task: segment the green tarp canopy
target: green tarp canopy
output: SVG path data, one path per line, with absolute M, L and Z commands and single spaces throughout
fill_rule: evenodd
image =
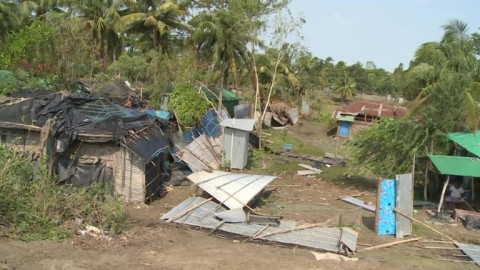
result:
M 480 157 L 480 131 L 478 131 L 474 133 L 470 133 L 456 132 L 447 134 L 448 139 L 449 139 L 462 147 L 469 152 L 477 156 L 478 157 Z
M 222 95 L 222 101 L 223 105 L 226 109 L 231 117 L 235 116 L 234 115 L 234 106 L 238 105 L 239 101 L 242 98 L 233 92 L 226 89 L 222 89 L 218 86 L 209 86 L 208 88 L 204 86 L 203 88 L 202 86 L 202 91 L 210 101 L 218 102 L 218 98 L 221 90 L 223 90 Z
M 480 159 L 475 157 L 448 156 L 440 155 L 429 155 L 429 158 L 440 173 L 440 174 L 445 175 L 465 176 L 472 177 L 480 177 Z

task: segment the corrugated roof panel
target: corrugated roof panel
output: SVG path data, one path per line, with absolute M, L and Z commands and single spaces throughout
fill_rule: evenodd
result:
M 196 208 L 174 221 L 176 223 L 185 224 L 198 227 L 212 229 L 216 228 L 221 231 L 243 236 L 250 237 L 260 231 L 265 230 L 259 235 L 266 235 L 277 232 L 283 231 L 283 233 L 275 234 L 263 237 L 260 239 L 287 244 L 291 244 L 323 250 L 337 252 L 341 251 L 340 239 L 342 234 L 344 235 L 343 239 L 353 251 L 356 249 L 356 239 L 358 235 L 355 231 L 336 228 L 313 227 L 285 232 L 285 231 L 296 227 L 300 225 L 293 221 L 282 220 L 280 226 L 271 226 L 265 229 L 265 226 L 251 223 L 226 223 L 222 225 L 220 220 L 215 217 L 215 213 L 225 211 L 225 208 L 211 201 Z M 160 218 L 164 220 L 174 217 L 188 209 L 205 201 L 205 199 L 199 197 L 195 198 L 190 197 Z
M 219 171 L 214 171 L 210 173 L 201 170 L 201 172 L 197 172 L 188 176 L 188 178 L 223 204 L 224 204 L 231 209 L 238 208 L 242 208 L 248 204 L 253 198 L 271 182 L 277 177 L 273 176 L 254 175 L 246 174 L 236 174 Z
M 456 132 L 447 134 L 447 137 L 454 142 L 462 147 L 469 152 L 477 156 L 478 157 L 480 157 L 480 131 L 475 131 L 477 132 L 471 133 Z
M 446 175 L 466 176 L 475 177 L 480 177 L 480 159 L 475 157 L 474 158 L 470 157 L 449 156 L 435 155 L 429 155 L 429 157 L 432 162 L 441 174 Z
M 480 267 L 480 246 L 476 245 L 459 243 L 455 243 L 455 245 L 459 248 L 471 259 Z

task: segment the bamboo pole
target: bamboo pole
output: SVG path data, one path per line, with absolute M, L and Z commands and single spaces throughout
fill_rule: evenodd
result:
M 444 183 L 442 190 L 441 196 L 437 210 L 437 213 L 440 213 L 442 205 L 444 201 L 444 197 L 446 190 L 447 187 L 449 183 L 450 177 L 450 175 L 448 175 L 447 178 Z
M 409 239 L 393 242 L 392 242 L 375 246 L 365 248 L 357 251 L 357 252 L 361 252 L 373 250 L 390 247 L 395 245 L 402 244 L 415 241 L 422 239 L 423 238 L 420 237 L 416 238 Z
M 214 233 L 216 231 L 226 223 L 227 222 L 223 220 L 223 221 L 218 224 L 215 228 L 210 231 L 208 235 L 210 235 Z
M 203 205 L 208 202 L 212 200 L 212 198 L 209 198 L 202 202 L 187 209 L 188 210 L 183 211 L 175 216 L 167 220 L 166 223 L 169 223 L 174 221 L 180 218 L 186 214 Z
M 395 207 L 394 211 L 403 216 L 424 226 L 429 229 L 435 232 L 452 241 L 453 242 L 457 242 L 454 239 L 433 228 L 414 218 L 409 216 L 396 208 Z
M 242 243 L 248 242 L 249 241 L 256 237 L 265 231 L 270 225 L 271 224 L 268 224 L 263 227 L 263 228 L 256 232 L 248 238 L 242 241 Z

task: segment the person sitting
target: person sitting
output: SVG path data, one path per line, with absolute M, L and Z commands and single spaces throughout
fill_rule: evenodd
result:
M 449 187 L 448 193 L 446 197 L 445 196 L 445 201 L 447 205 L 450 209 L 461 208 L 463 207 L 464 203 L 464 196 L 466 192 L 465 191 L 461 185 L 461 181 L 456 181 L 454 184 Z

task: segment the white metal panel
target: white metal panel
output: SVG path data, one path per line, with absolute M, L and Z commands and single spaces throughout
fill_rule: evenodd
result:
M 229 164 L 231 169 L 243 169 L 246 167 L 248 160 L 249 134 L 249 132 L 230 128 L 225 128 L 224 135 L 225 133 L 224 146 L 224 163 Z
M 234 119 L 226 119 L 221 122 L 220 125 L 221 126 L 227 127 L 240 130 L 248 131 L 252 131 L 254 127 L 255 123 L 255 120 L 253 119 L 238 119 L 232 118 Z
M 408 174 L 401 174 L 396 176 L 396 207 L 404 213 L 413 213 L 413 183 L 412 174 L 410 173 Z M 411 220 L 397 213 L 396 214 L 396 238 L 402 238 L 411 234 L 412 226 Z
M 207 192 L 217 199 L 220 203 L 224 204 L 231 209 L 238 208 L 242 208 L 245 206 L 272 181 L 277 177 L 273 176 L 256 175 L 246 174 L 236 174 L 219 171 L 214 171 L 210 173 L 201 170 L 201 172 L 197 172 L 188 176 L 188 178 Z

